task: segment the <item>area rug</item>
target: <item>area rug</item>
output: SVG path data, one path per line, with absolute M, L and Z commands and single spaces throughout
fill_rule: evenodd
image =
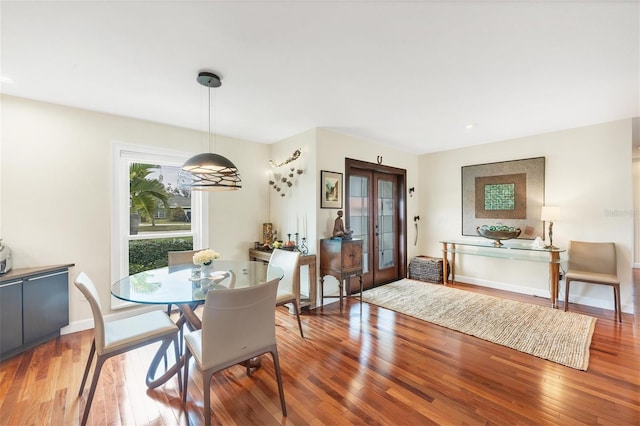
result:
M 594 317 L 506 299 L 408 279 L 398 281 L 368 290 L 363 293 L 363 301 L 495 343 L 573 368 L 586 371 L 589 363 L 589 349 L 596 321 Z

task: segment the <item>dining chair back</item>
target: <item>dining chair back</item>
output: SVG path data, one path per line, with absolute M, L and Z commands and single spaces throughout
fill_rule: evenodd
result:
M 173 266 L 183 264 L 193 264 L 193 258 L 194 254 L 200 250 L 187 250 L 185 251 L 168 251 L 168 266 Z
M 301 337 L 304 338 L 300 317 L 300 307 L 296 295 L 300 294 L 299 264 L 300 252 L 278 249 L 274 249 L 270 257 L 267 275 L 270 276 L 270 271 L 274 266 L 282 269 L 284 274 L 278 286 L 276 302 L 276 306 L 283 306 L 290 303 L 293 307 L 297 320 Z
M 186 264 L 193 264 L 193 255 L 199 251 L 197 250 L 187 250 L 183 251 L 168 251 L 168 267 L 179 265 Z M 172 308 L 172 304 L 167 304 L 167 315 L 171 315 Z
M 275 312 L 274 307 L 279 278 L 270 281 L 254 286 L 234 289 L 209 291 L 206 296 L 201 330 L 185 334 L 185 362 L 182 400 L 186 402 L 188 383 L 189 359 L 193 356 L 196 366 L 202 371 L 204 395 L 204 412 L 206 425 L 211 425 L 210 387 L 213 374 L 239 363 L 269 352 L 273 359 L 283 415 L 286 416 L 286 408 L 278 355 L 275 330 Z
M 96 364 L 82 419 L 81 426 L 86 424 L 102 366 L 107 359 L 116 355 L 159 341 L 163 342 L 159 351 L 164 350 L 164 352 L 173 341 L 176 360 L 180 358 L 178 336 L 178 328 L 164 312 L 157 310 L 117 320 L 106 321 L 103 314 L 99 295 L 95 286 L 86 273 L 82 272 L 74 279 L 74 284 L 87 300 L 91 308 L 94 320 L 94 336 L 78 395 L 82 395 L 94 355 L 98 354 Z M 181 389 L 181 374 L 178 370 L 178 382 Z
M 569 298 L 570 284 L 575 281 L 593 284 L 607 285 L 613 287 L 614 293 L 614 312 L 619 322 L 622 322 L 620 299 L 620 281 L 617 275 L 617 260 L 615 243 L 611 242 L 596 242 L 570 241 L 568 249 L 568 266 L 565 278 L 565 293 L 564 310 L 567 311 Z

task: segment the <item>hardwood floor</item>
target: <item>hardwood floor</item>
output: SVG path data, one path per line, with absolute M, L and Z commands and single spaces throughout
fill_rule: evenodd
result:
M 612 311 L 572 305 L 570 310 L 598 317 L 590 352 L 590 365 L 586 373 L 364 303 L 361 318 L 357 300 L 349 299 L 349 307 L 341 315 L 336 303 L 302 317 L 305 339 L 299 337 L 296 320 L 281 307 L 277 314 L 277 333 L 288 413 L 288 417 L 282 418 L 272 360 L 267 356 L 263 358 L 263 367 L 248 378 L 243 367 L 237 366 L 216 375 L 212 382 L 212 419 L 214 424 L 368 425 L 491 424 L 601 424 L 640 425 L 640 328 L 632 315 L 623 314 L 623 324 L 615 323 Z M 91 330 L 60 337 L 0 363 L 0 425 L 77 425 L 84 407 L 87 389 L 81 398 L 77 395 L 92 336 Z M 89 425 L 199 425 L 203 423 L 202 379 L 196 368 L 190 367 L 191 379 L 186 407 L 181 404 L 176 377 L 156 390 L 148 390 L 144 383 L 147 366 L 157 346 L 151 346 L 111 359 L 105 364 L 90 414 Z M 455 287 L 548 306 L 548 300 L 460 284 Z

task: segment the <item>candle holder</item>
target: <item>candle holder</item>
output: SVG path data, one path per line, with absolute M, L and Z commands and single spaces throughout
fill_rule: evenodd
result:
M 302 255 L 307 255 L 308 253 L 308 248 L 306 244 L 306 237 L 302 237 L 302 244 L 299 251 L 300 251 Z

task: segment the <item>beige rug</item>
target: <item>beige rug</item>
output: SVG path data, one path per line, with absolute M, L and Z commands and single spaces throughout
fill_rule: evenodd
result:
M 363 301 L 373 304 L 511 348 L 579 370 L 587 370 L 589 359 L 589 349 L 595 325 L 596 319 L 589 316 L 511 300 L 505 299 L 408 279 L 405 279 L 365 291 L 363 295 Z

